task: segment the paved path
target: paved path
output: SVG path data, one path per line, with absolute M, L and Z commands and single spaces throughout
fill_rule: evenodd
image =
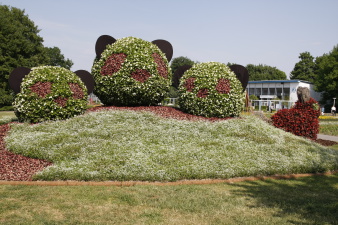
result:
M 338 142 L 338 136 L 333 136 L 321 134 L 318 134 L 317 137 L 319 139 L 328 140 Z

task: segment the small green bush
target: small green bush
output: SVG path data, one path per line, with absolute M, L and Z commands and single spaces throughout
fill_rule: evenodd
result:
M 231 71 L 229 67 L 224 64 L 215 62 L 209 62 L 207 63 L 195 64 L 192 68 L 186 71 L 180 80 L 179 93 L 180 91 L 179 104 L 181 109 L 191 114 L 209 117 L 221 117 L 219 118 L 239 116 L 243 108 L 245 96 L 242 91 L 243 89 L 241 83 L 237 78 L 234 72 Z
M 94 89 L 95 94 L 104 105 L 121 105 L 125 106 L 144 105 L 155 105 L 162 101 L 169 91 L 171 80 L 171 70 L 164 54 L 155 44 L 138 38 L 130 37 L 125 37 L 108 46 L 101 55 L 101 58 L 95 60 L 92 68 L 92 72 L 96 85 Z
M 87 89 L 79 77 L 74 73 L 62 67 L 44 66 L 33 68 L 29 74 L 25 76 L 21 84 L 21 91 L 17 95 L 13 104 L 14 110 L 17 117 L 20 121 L 32 122 L 33 123 L 50 120 L 56 120 L 69 118 L 81 114 L 85 111 L 87 103 Z

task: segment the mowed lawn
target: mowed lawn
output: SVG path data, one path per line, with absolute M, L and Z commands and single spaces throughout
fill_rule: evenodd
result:
M 224 183 L 200 185 L 158 186 L 150 185 L 140 185 L 128 187 L 104 186 L 46 186 L 0 185 L 0 224 L 148 224 L 194 224 L 198 225 L 209 224 L 314 224 L 338 224 L 338 175 L 297 178 L 293 180 L 273 180 L 242 182 L 230 184 Z

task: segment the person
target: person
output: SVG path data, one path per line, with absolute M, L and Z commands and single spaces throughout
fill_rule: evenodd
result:
M 335 116 L 336 116 L 336 107 L 333 105 L 331 109 L 332 115 Z

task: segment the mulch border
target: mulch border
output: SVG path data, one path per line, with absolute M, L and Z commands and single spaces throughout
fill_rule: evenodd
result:
M 137 181 L 104 181 L 100 182 L 88 181 L 71 181 L 73 180 L 65 181 L 8 181 L 0 180 L 0 185 L 15 185 L 38 186 L 116 186 L 125 187 L 145 185 L 160 186 L 192 185 L 214 184 L 223 183 L 235 183 L 247 181 L 270 180 L 268 179 L 278 180 L 285 179 L 283 180 L 291 179 L 295 179 L 304 177 L 323 176 L 333 175 L 338 173 L 338 170 L 322 173 L 312 173 L 300 174 L 280 175 L 264 176 L 248 177 L 244 177 L 224 179 L 213 179 L 191 180 L 184 180 L 172 182 L 159 182 Z

